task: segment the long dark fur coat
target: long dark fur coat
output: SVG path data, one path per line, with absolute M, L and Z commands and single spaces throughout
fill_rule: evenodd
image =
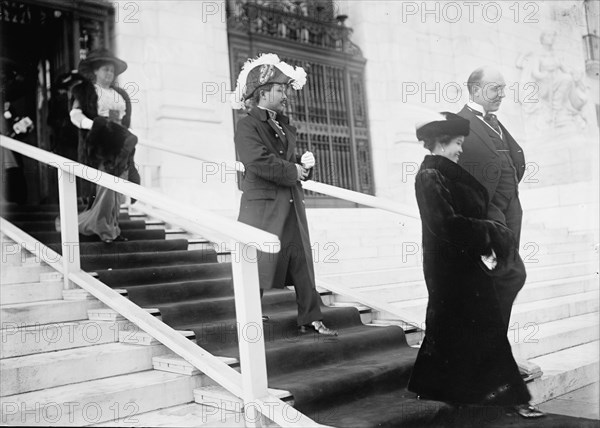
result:
M 498 300 L 494 287 L 494 276 L 511 263 L 514 238 L 511 231 L 498 223 L 486 219 L 488 199 L 487 191 L 475 178 L 457 164 L 441 156 L 426 156 L 417 175 L 415 184 L 417 200 L 422 220 L 424 274 L 429 296 L 426 318 L 426 333 L 409 382 L 409 389 L 417 394 L 441 401 L 495 405 L 511 405 L 528 403 L 530 397 L 514 359 L 504 328 Z M 481 255 L 489 254 L 493 248 L 498 257 L 498 267 L 490 272 L 481 261 Z

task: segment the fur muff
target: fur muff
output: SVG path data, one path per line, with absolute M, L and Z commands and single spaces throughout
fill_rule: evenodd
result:
M 126 169 L 130 157 L 138 141 L 137 137 L 124 127 L 103 117 L 98 116 L 94 120 L 93 125 L 86 138 L 87 160 L 89 165 L 97 169 L 102 163 L 106 171 L 118 176 Z

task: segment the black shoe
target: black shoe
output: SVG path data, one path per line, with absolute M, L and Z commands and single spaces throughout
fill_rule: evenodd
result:
M 333 330 L 326 327 L 322 321 L 314 321 L 309 324 L 300 326 L 299 329 L 302 334 L 310 332 L 315 332 L 319 334 L 331 336 L 338 336 L 337 330 Z

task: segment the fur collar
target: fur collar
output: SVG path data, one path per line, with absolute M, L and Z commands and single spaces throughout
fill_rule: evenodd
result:
M 477 189 L 483 192 L 488 197 L 487 189 L 472 175 L 465 169 L 456 163 L 442 156 L 434 155 L 426 155 L 421 165 L 420 170 L 432 169 L 438 171 L 447 179 L 452 182 L 461 183 Z

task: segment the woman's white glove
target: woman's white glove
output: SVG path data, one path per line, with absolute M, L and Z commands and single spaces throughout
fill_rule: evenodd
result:
M 482 261 L 489 270 L 494 270 L 497 265 L 497 257 L 493 249 L 492 248 L 491 254 L 486 256 L 487 255 L 482 255 L 481 257 Z
M 308 151 L 302 155 L 301 159 L 301 163 L 304 168 L 309 169 L 313 167 L 314 167 L 315 163 L 316 163 L 315 158 L 312 152 Z
M 70 112 L 70 118 L 72 123 L 77 127 L 81 129 L 92 129 L 93 121 L 84 115 L 81 109 L 72 109 Z

